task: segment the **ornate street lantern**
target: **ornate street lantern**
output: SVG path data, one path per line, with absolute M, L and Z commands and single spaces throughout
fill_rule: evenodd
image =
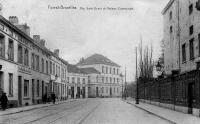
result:
M 156 69 L 157 71 L 161 71 L 162 66 L 158 60 L 157 66 L 156 64 Z

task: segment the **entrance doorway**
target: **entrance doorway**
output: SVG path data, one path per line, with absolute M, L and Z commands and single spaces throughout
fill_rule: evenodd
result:
M 71 87 L 71 98 L 74 98 L 74 87 Z
M 18 100 L 20 107 L 22 104 L 22 77 L 20 76 L 18 76 Z
M 76 98 L 80 98 L 80 87 L 77 87 L 77 94 Z
M 110 88 L 110 97 L 112 97 L 112 88 Z
M 188 86 L 188 113 L 191 114 L 192 114 L 192 110 L 194 102 L 193 104 L 193 102 L 195 97 L 194 96 L 194 81 L 193 83 L 189 83 Z
M 99 97 L 98 88 L 97 86 L 96 89 L 96 97 Z
M 0 72 L 0 97 L 2 94 L 1 95 L 2 91 L 4 91 L 4 85 L 3 72 Z
M 85 87 L 83 87 L 82 91 L 82 95 L 84 99 L 85 97 Z
M 35 95 L 34 97 L 35 93 L 34 95 L 35 91 L 34 79 L 32 79 L 32 102 L 34 105 L 34 101 Z

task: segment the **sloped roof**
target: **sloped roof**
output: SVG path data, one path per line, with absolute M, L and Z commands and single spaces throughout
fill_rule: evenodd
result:
M 68 64 L 67 67 L 68 72 L 71 73 L 75 73 L 86 74 L 86 73 L 76 66 L 71 64 Z
M 100 74 L 100 72 L 94 68 L 90 67 L 92 68 L 81 68 L 82 71 L 88 74 Z
M 120 66 L 106 57 L 102 55 L 98 54 L 93 54 L 93 55 L 85 59 L 83 59 L 78 63 L 76 64 L 79 65 L 88 65 L 99 64 L 103 64 L 107 65 L 120 67 Z

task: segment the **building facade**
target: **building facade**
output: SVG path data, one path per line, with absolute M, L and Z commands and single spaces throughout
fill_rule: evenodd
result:
M 42 96 L 47 93 L 49 81 L 50 78 L 48 72 L 48 67 L 42 65 L 41 58 L 48 63 L 50 55 L 46 49 L 44 49 L 42 45 L 31 38 L 27 33 L 20 30 L 14 25 L 18 25 L 17 17 L 10 17 L 8 22 L 4 17 L 0 16 L 0 32 L 1 36 L 0 41 L 0 54 L 1 58 L 0 61 L 2 68 L 0 72 L 0 86 L 1 90 L 8 94 L 9 103 L 15 106 L 20 105 L 26 105 L 38 103 L 42 102 Z M 41 69 L 44 68 L 44 70 Z
M 88 75 L 89 80 L 88 85 L 88 96 L 93 97 L 117 97 L 121 96 L 122 92 L 122 87 L 121 87 L 123 82 L 120 81 L 122 81 L 122 77 L 120 75 L 120 66 L 110 60 L 104 56 L 99 54 L 95 54 L 85 59 L 83 59 L 76 65 L 79 67 L 83 69 L 86 68 L 93 68 L 98 71 L 96 72 L 98 73 L 92 73 Z
M 79 68 L 74 65 L 68 64 L 68 73 L 67 78 L 68 84 L 67 82 L 68 86 L 68 90 L 69 94 L 68 97 L 71 98 L 87 98 L 88 96 L 88 77 L 87 73 L 86 73 Z
M 162 13 L 164 18 L 164 41 L 165 45 L 164 50 L 164 58 L 165 70 L 166 74 L 171 74 L 172 70 L 177 70 L 181 73 L 189 72 L 190 71 L 195 70 L 200 59 L 199 57 L 200 55 L 200 25 L 199 21 L 200 17 L 200 12 L 197 8 L 198 2 L 200 1 L 196 0 L 170 0 L 169 2 L 164 9 Z

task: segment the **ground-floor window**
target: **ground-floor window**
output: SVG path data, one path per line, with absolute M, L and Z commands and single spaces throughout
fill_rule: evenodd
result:
M 28 97 L 29 95 L 29 80 L 24 80 L 24 97 Z
M 106 87 L 106 93 L 108 93 L 108 87 Z

